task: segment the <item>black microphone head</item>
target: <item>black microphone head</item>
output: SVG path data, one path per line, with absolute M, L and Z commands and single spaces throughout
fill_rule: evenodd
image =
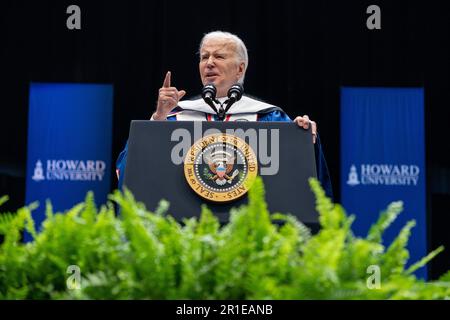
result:
M 217 90 L 213 83 L 209 83 L 204 86 L 202 90 L 202 98 L 205 99 L 215 100 L 217 92 Z
M 239 101 L 241 98 L 243 94 L 244 90 L 243 85 L 239 83 L 236 83 L 229 89 L 228 94 L 228 98 L 232 98 L 236 101 Z

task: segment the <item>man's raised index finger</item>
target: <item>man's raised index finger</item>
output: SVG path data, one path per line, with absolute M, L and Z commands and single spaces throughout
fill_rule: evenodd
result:
M 163 85 L 164 88 L 169 88 L 171 84 L 171 73 L 169 70 L 166 74 Z

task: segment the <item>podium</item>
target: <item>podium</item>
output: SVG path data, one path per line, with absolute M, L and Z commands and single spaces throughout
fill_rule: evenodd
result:
M 128 146 L 128 153 L 124 179 L 124 186 L 131 190 L 137 200 L 145 204 L 148 210 L 154 210 L 161 199 L 169 200 L 170 204 L 169 214 L 178 220 L 200 215 L 202 203 L 206 203 L 222 224 L 228 221 L 230 209 L 247 203 L 248 195 L 245 190 L 246 183 L 257 175 L 263 178 L 265 189 L 265 196 L 270 212 L 290 213 L 310 227 L 314 228 L 318 221 L 318 215 L 315 209 L 315 199 L 308 183 L 308 177 L 316 177 L 315 155 L 311 132 L 298 127 L 295 123 L 281 122 L 250 122 L 246 121 L 226 122 L 158 121 L 136 120 L 131 122 Z

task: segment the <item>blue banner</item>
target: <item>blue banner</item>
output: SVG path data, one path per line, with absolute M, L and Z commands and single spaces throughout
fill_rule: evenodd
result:
M 424 106 L 424 93 L 422 88 L 342 88 L 341 93 L 341 181 L 342 203 L 348 212 L 357 215 L 353 226 L 356 236 L 366 236 L 369 228 L 378 218 L 379 212 L 386 208 L 391 202 L 401 200 L 404 204 L 404 210 L 397 219 L 387 230 L 383 239 L 384 246 L 388 246 L 408 220 L 416 220 L 416 225 L 412 230 L 408 247 L 410 254 L 408 265 L 427 255 L 426 219 Z M 422 268 L 415 273 L 426 280 L 427 268 Z
M 50 199 L 53 205 L 54 210 L 66 210 L 83 200 L 89 190 L 93 190 L 97 204 L 105 202 L 110 188 L 113 89 L 111 85 L 89 84 L 51 84 L 35 83 L 30 85 L 28 139 L 27 167 L 26 186 L 26 204 L 39 200 L 40 207 L 32 213 L 36 226 L 40 225 L 45 216 L 45 199 Z M 30 240 L 30 235 L 26 234 L 24 240 Z

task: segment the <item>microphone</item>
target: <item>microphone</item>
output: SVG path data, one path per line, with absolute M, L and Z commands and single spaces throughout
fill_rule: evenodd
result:
M 213 83 L 209 83 L 204 86 L 202 90 L 201 95 L 204 101 L 213 109 L 216 114 L 217 112 L 216 108 L 213 102 L 217 99 L 216 98 L 217 90 Z
M 242 84 L 238 83 L 236 83 L 229 89 L 228 94 L 227 94 L 230 101 L 230 105 L 240 100 L 243 94 L 244 90 Z
M 243 85 L 239 83 L 235 83 L 228 91 L 228 95 L 227 93 L 228 98 L 227 102 L 226 100 L 227 105 L 224 111 L 224 114 L 229 110 L 234 103 L 240 100 L 243 94 L 244 90 Z
M 208 83 L 210 84 L 207 84 L 203 87 L 201 95 L 205 102 L 208 104 L 212 103 L 216 98 L 217 90 L 213 83 Z

